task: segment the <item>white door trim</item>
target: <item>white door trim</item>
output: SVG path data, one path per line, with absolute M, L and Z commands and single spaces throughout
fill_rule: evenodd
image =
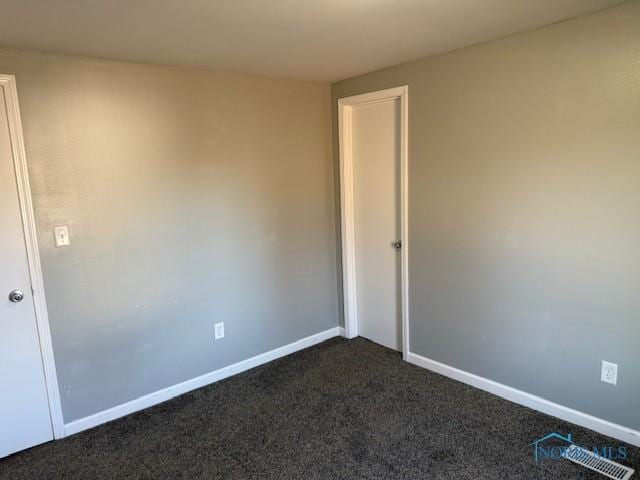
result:
M 408 256 L 409 252 L 408 235 L 408 86 L 397 87 L 338 99 L 338 120 L 340 171 L 342 264 L 343 280 L 345 335 L 349 339 L 358 336 L 356 281 L 355 234 L 352 139 L 352 110 L 354 106 L 398 99 L 400 103 L 400 157 L 401 183 L 400 187 L 401 219 L 401 290 L 402 322 L 402 341 L 403 357 L 406 361 L 409 350 L 409 297 Z
M 48 397 L 49 406 L 54 438 L 61 438 L 65 436 L 64 423 L 63 419 L 47 310 L 37 239 L 34 215 L 29 182 L 20 113 L 19 109 L 15 75 L 0 74 L 0 88 L 4 89 L 9 128 L 9 133 L 13 155 L 21 214 L 24 231 L 34 305 L 41 353 Z

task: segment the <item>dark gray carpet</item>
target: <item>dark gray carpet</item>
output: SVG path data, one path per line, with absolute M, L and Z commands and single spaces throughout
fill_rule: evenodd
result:
M 549 432 L 571 432 L 578 443 L 590 445 L 618 445 L 619 442 L 516 405 L 492 395 L 403 362 L 400 355 L 362 339 L 349 341 L 337 338 L 144 411 L 60 441 L 48 443 L 0 461 L 0 479 L 279 479 L 579 479 L 604 478 L 564 460 L 535 463 L 528 443 Z M 630 465 L 639 470 L 639 450 L 628 446 Z

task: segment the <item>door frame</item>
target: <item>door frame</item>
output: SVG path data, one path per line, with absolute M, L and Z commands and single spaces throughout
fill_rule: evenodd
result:
M 0 88 L 4 90 L 9 129 L 9 134 L 13 156 L 19 202 L 20 206 L 31 285 L 38 334 L 53 434 L 54 438 L 61 438 L 65 436 L 65 432 L 50 329 L 37 238 L 33 206 L 29 181 L 20 112 L 19 108 L 15 75 L 0 74 Z
M 409 252 L 408 231 L 408 85 L 396 87 L 338 99 L 338 121 L 340 176 L 342 268 L 345 338 L 355 338 L 358 334 L 355 228 L 354 207 L 354 189 L 352 115 L 353 107 L 399 99 L 400 107 L 400 177 L 401 255 L 401 272 L 402 350 L 403 359 L 406 360 L 409 352 L 409 293 L 408 258 Z

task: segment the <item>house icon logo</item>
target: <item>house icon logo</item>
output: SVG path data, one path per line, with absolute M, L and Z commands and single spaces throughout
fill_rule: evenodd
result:
M 534 456 L 536 463 L 542 458 L 550 458 L 557 459 L 562 458 L 569 447 L 574 444 L 571 432 L 564 436 L 556 432 L 552 432 L 532 442 L 529 446 L 534 446 Z M 564 443 L 563 445 L 557 445 L 558 442 L 554 442 L 552 446 L 548 446 L 544 443 L 551 440 L 558 440 Z
M 534 447 L 534 457 L 536 463 L 545 459 L 556 460 L 565 459 L 601 473 L 612 478 L 629 479 L 635 470 L 614 461 L 615 460 L 626 460 L 630 457 L 625 445 L 614 446 L 610 445 L 593 446 L 586 448 L 575 443 L 570 432 L 565 436 L 556 432 L 552 432 L 536 440 L 528 445 Z M 618 472 L 620 476 L 613 476 L 610 472 Z

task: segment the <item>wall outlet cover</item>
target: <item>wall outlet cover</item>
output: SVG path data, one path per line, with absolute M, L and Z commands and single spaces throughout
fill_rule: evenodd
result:
M 224 338 L 224 324 L 225 323 L 221 322 L 220 323 L 216 323 L 214 326 L 214 338 L 217 340 L 223 338 Z
M 617 384 L 618 366 L 617 364 L 605 361 L 602 361 L 601 380 L 602 382 L 611 384 L 615 385 Z

